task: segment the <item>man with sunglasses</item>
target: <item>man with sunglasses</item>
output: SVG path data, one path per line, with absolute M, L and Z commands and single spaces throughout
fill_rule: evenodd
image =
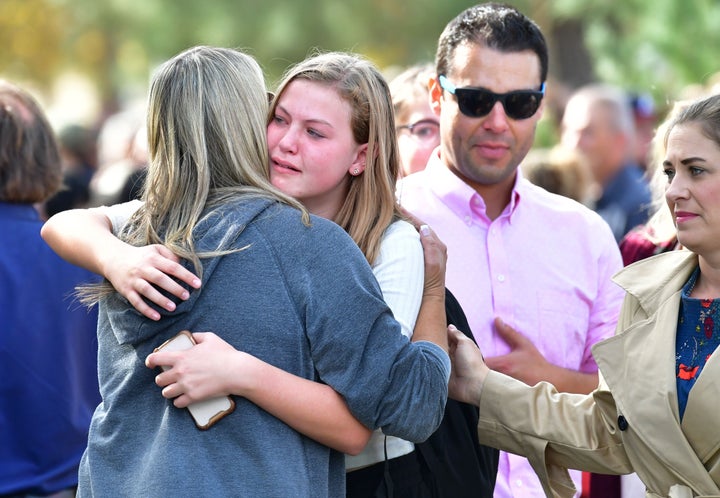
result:
M 609 227 L 598 215 L 575 201 L 549 193 L 524 179 L 518 167 L 533 144 L 536 125 L 542 114 L 548 68 L 547 42 L 535 23 L 511 6 L 489 3 L 468 8 L 449 23 L 440 37 L 436 58 L 436 77 L 430 85 L 431 106 L 440 119 L 440 146 L 432 155 L 425 170 L 403 179 L 398 191 L 402 206 L 432 226 L 448 247 L 447 287 L 456 295 L 467 316 L 470 327 L 490 367 L 532 385 L 545 379 L 562 391 L 588 393 L 598 385 L 597 368 L 591 354 L 591 345 L 613 335 L 624 293 L 611 282 L 611 276 L 622 267 L 621 256 Z M 542 487 L 527 459 L 501 452 L 494 497 L 545 497 Z M 580 489 L 581 475 L 574 473 L 576 488 Z

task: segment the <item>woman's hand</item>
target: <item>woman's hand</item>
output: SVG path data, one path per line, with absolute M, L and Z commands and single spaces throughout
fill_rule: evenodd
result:
M 194 402 L 209 398 L 226 395 L 241 396 L 254 403 L 299 432 L 338 451 L 355 455 L 362 451 L 373 432 L 353 417 L 343 397 L 333 390 L 331 386 L 293 375 L 242 351 L 238 351 L 215 334 L 209 333 L 193 333 L 196 345 L 184 351 L 160 351 L 149 355 L 145 363 L 150 369 L 163 365 L 168 369 L 156 376 L 156 384 L 163 388 L 162 394 L 165 398 L 173 399 L 176 407 L 183 408 Z
M 459 401 L 479 406 L 480 396 L 483 384 L 488 373 L 489 369 L 485 363 L 481 352 L 475 343 L 452 325 L 448 326 L 448 351 L 452 364 L 450 380 L 448 385 L 450 397 Z
M 436 295 L 444 297 L 445 293 L 445 279 L 447 256 L 447 249 L 445 245 L 428 225 L 420 225 L 419 230 L 424 253 L 425 271 L 424 295 Z
M 424 253 L 425 269 L 425 276 L 424 295 L 433 294 L 444 297 L 445 289 L 445 278 L 447 258 L 447 248 L 434 231 L 426 224 L 400 206 L 400 210 L 407 219 L 419 232 Z
M 125 244 L 118 246 L 112 258 L 108 258 L 103 273 L 117 291 L 127 299 L 133 307 L 145 316 L 154 320 L 160 320 L 160 314 L 150 306 L 143 298 L 169 311 L 174 311 L 176 306 L 174 302 L 159 291 L 161 289 L 178 298 L 184 300 L 188 299 L 189 293 L 178 281 L 183 282 L 193 288 L 199 288 L 201 283 L 199 278 L 180 264 L 177 256 L 164 246 L 158 244 L 140 247 Z
M 174 400 L 174 405 L 179 408 L 183 408 L 195 402 L 214 397 L 233 394 L 243 395 L 241 382 L 251 379 L 250 372 L 242 370 L 246 364 L 253 361 L 254 357 L 238 351 L 225 341 L 212 332 L 192 334 L 197 345 L 182 351 L 160 351 L 150 354 L 146 360 L 146 367 L 153 368 L 162 366 L 167 369 L 155 377 L 156 384 L 162 388 L 163 397 Z

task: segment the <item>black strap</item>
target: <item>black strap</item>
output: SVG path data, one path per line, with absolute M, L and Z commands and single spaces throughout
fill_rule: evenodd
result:
M 387 436 L 384 436 L 384 467 L 383 480 L 375 491 L 375 498 L 393 498 L 394 494 L 392 477 L 390 471 L 390 465 L 387 452 Z

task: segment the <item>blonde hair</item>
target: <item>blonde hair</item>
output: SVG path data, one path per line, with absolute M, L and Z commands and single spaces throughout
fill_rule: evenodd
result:
M 373 263 L 379 254 L 380 242 L 385 231 L 392 222 L 402 217 L 395 199 L 395 186 L 399 171 L 399 161 L 392 103 L 388 84 L 375 66 L 361 56 L 347 53 L 332 52 L 315 55 L 288 69 L 278 87 L 276 97 L 271 105 L 269 120 L 273 118 L 278 102 L 288 85 L 298 78 L 335 88 L 341 98 L 348 102 L 352 110 L 351 127 L 355 141 L 359 144 L 368 143 L 364 173 L 351 177 L 348 193 L 334 220 L 349 234 L 360 248 L 369 262 Z
M 668 179 L 664 172 L 663 163 L 666 151 L 666 136 L 673 121 L 680 113 L 690 105 L 691 100 L 681 100 L 675 102 L 662 123 L 658 126 L 651 142 L 648 160 L 649 183 L 652 195 L 652 203 L 651 207 L 653 213 L 642 229 L 647 239 L 656 245 L 672 239 L 676 236 L 676 228 L 669 208 L 665 199 L 665 193 L 668 183 Z
M 119 237 L 132 245 L 163 244 L 180 257 L 190 261 L 199 277 L 203 275 L 200 259 L 225 253 L 227 248 L 220 247 L 212 253 L 196 253 L 192 232 L 208 211 L 240 197 L 254 196 L 266 198 L 289 204 L 301 210 L 305 223 L 309 221 L 307 213 L 298 202 L 275 189 L 269 181 L 268 156 L 265 124 L 268 106 L 267 94 L 261 69 L 252 57 L 231 49 L 199 46 L 183 52 L 161 65 L 153 77 L 149 97 L 147 123 L 149 162 L 142 198 L 144 203 L 125 226 Z
M 418 102 L 423 102 L 429 107 L 429 94 L 428 81 L 435 75 L 433 64 L 429 63 L 413 65 L 409 67 L 399 74 L 389 82 L 389 87 L 391 92 L 396 122 L 396 126 L 407 124 L 402 122 L 407 119 L 411 108 Z

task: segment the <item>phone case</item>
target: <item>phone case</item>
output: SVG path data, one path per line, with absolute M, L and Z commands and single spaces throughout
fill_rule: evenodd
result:
M 235 403 L 233 399 L 228 396 L 221 396 L 189 404 L 187 408 L 191 415 L 197 427 L 202 430 L 206 430 L 222 418 L 232 412 L 235 408 Z M 188 349 L 194 346 L 195 342 L 190 332 L 186 330 L 184 330 L 165 342 L 154 350 L 156 352 L 161 350 L 170 351 L 179 351 Z M 165 371 L 165 367 L 161 367 Z

